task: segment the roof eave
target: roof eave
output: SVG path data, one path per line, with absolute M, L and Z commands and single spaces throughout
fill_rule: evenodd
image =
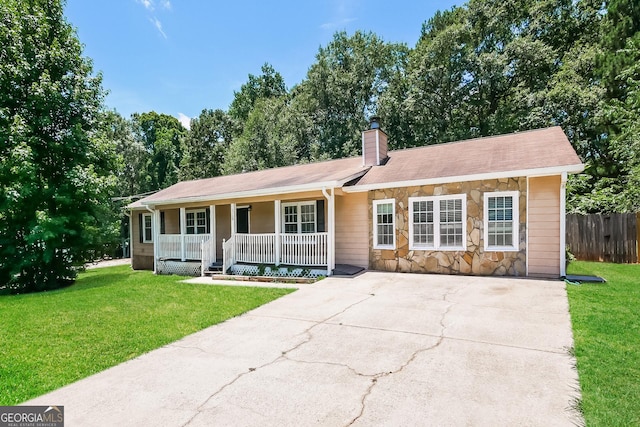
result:
M 413 186 L 434 185 L 456 182 L 464 182 L 491 179 L 508 178 L 521 176 L 534 177 L 558 175 L 564 172 L 571 174 L 581 173 L 584 169 L 584 163 L 569 165 L 541 168 L 527 169 L 464 175 L 442 177 L 423 179 L 389 182 L 369 184 L 357 184 L 353 186 L 342 188 L 347 193 L 363 192 L 387 188 L 393 188 Z
M 195 203 L 220 200 L 245 198 L 252 197 L 289 194 L 307 191 L 320 191 L 324 188 L 340 188 L 346 183 L 363 176 L 370 168 L 366 168 L 339 180 L 318 182 L 293 186 L 271 188 L 267 188 L 258 190 L 245 191 L 202 196 L 159 200 L 139 201 L 143 208 L 147 206 L 152 207 L 157 206 L 187 203 Z

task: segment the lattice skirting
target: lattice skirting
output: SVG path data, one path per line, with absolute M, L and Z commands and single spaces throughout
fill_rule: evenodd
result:
M 327 270 L 325 269 L 296 267 L 264 267 L 262 272 L 257 265 L 252 265 L 236 264 L 231 267 L 231 272 L 236 275 L 257 276 L 257 275 L 275 277 L 305 277 L 316 278 L 320 276 L 327 276 Z
M 188 262 L 165 260 L 159 260 L 157 264 L 157 274 L 163 274 L 170 275 L 172 274 L 186 276 L 201 276 L 201 262 Z

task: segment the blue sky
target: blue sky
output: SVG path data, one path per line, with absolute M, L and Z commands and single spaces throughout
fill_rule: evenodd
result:
M 205 108 L 227 110 L 234 94 L 247 79 L 248 74 L 259 74 L 261 67 L 266 61 L 282 74 L 289 88 L 303 80 L 320 46 L 326 45 L 336 31 L 346 30 L 350 34 L 357 30 L 372 31 L 386 41 L 403 42 L 412 48 L 418 39 L 422 24 L 438 10 L 448 9 L 461 1 L 397 0 L 393 1 L 369 0 L 256 1 L 174 0 L 67 0 L 65 11 L 68 21 L 77 29 L 80 40 L 85 46 L 85 54 L 94 60 L 94 70 L 103 72 L 103 85 L 109 92 L 106 102 L 108 108 L 115 109 L 126 117 L 135 112 L 157 111 L 183 119 L 196 116 Z

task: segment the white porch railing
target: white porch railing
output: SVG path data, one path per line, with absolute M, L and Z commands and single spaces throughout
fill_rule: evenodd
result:
M 201 242 L 201 276 L 204 276 L 206 271 L 212 263 L 216 261 L 215 248 L 215 239 L 209 239 Z
M 276 234 L 270 233 L 263 234 L 235 234 L 223 243 L 223 271 L 227 271 L 229 267 L 239 262 L 262 264 L 305 266 L 326 266 L 328 261 L 328 233 L 286 234 L 280 234 L 278 239 Z M 280 240 L 280 250 L 276 251 L 277 240 Z
M 223 271 L 225 272 L 233 265 L 239 262 L 258 264 L 288 265 L 306 267 L 326 266 L 328 262 L 328 233 L 286 234 L 263 233 L 265 234 L 235 234 L 229 239 L 223 242 Z M 203 272 L 215 259 L 214 241 L 207 235 L 159 234 L 158 239 L 158 258 L 182 260 L 201 260 Z M 279 241 L 279 250 L 276 249 Z
M 203 241 L 208 241 L 210 237 L 209 235 L 191 235 L 169 234 L 158 234 L 158 258 L 185 260 L 202 260 L 201 245 Z M 182 241 L 184 238 L 184 255 L 182 249 Z
M 226 274 L 229 268 L 236 263 L 235 258 L 235 239 L 231 238 L 228 240 L 223 239 L 223 243 L 222 247 L 223 251 L 223 262 L 222 273 Z
M 289 265 L 304 266 L 319 266 L 327 264 L 327 241 L 328 233 L 307 233 L 305 234 L 281 234 L 281 258 L 280 263 Z
M 165 234 L 159 234 L 158 237 L 158 258 L 178 259 L 182 259 L 181 239 L 181 235 Z
M 275 234 L 266 234 L 235 234 L 235 262 L 242 262 L 264 264 L 276 264 L 275 243 Z
M 185 239 L 185 259 L 194 259 L 201 260 L 201 246 L 202 242 L 209 239 L 209 235 L 184 235 Z

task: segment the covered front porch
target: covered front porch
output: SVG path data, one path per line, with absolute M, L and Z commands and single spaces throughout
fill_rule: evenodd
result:
M 213 266 L 224 273 L 236 271 L 239 265 L 252 265 L 261 270 L 267 267 L 272 271 L 276 268 L 314 270 L 316 274 L 331 275 L 335 265 L 335 192 L 331 189 L 320 192 L 272 200 L 258 199 L 226 203 L 210 204 L 206 206 L 157 206 L 150 209 L 149 220 L 144 222 L 154 234 L 154 272 L 159 273 L 176 273 L 176 263 L 198 263 L 203 276 Z

